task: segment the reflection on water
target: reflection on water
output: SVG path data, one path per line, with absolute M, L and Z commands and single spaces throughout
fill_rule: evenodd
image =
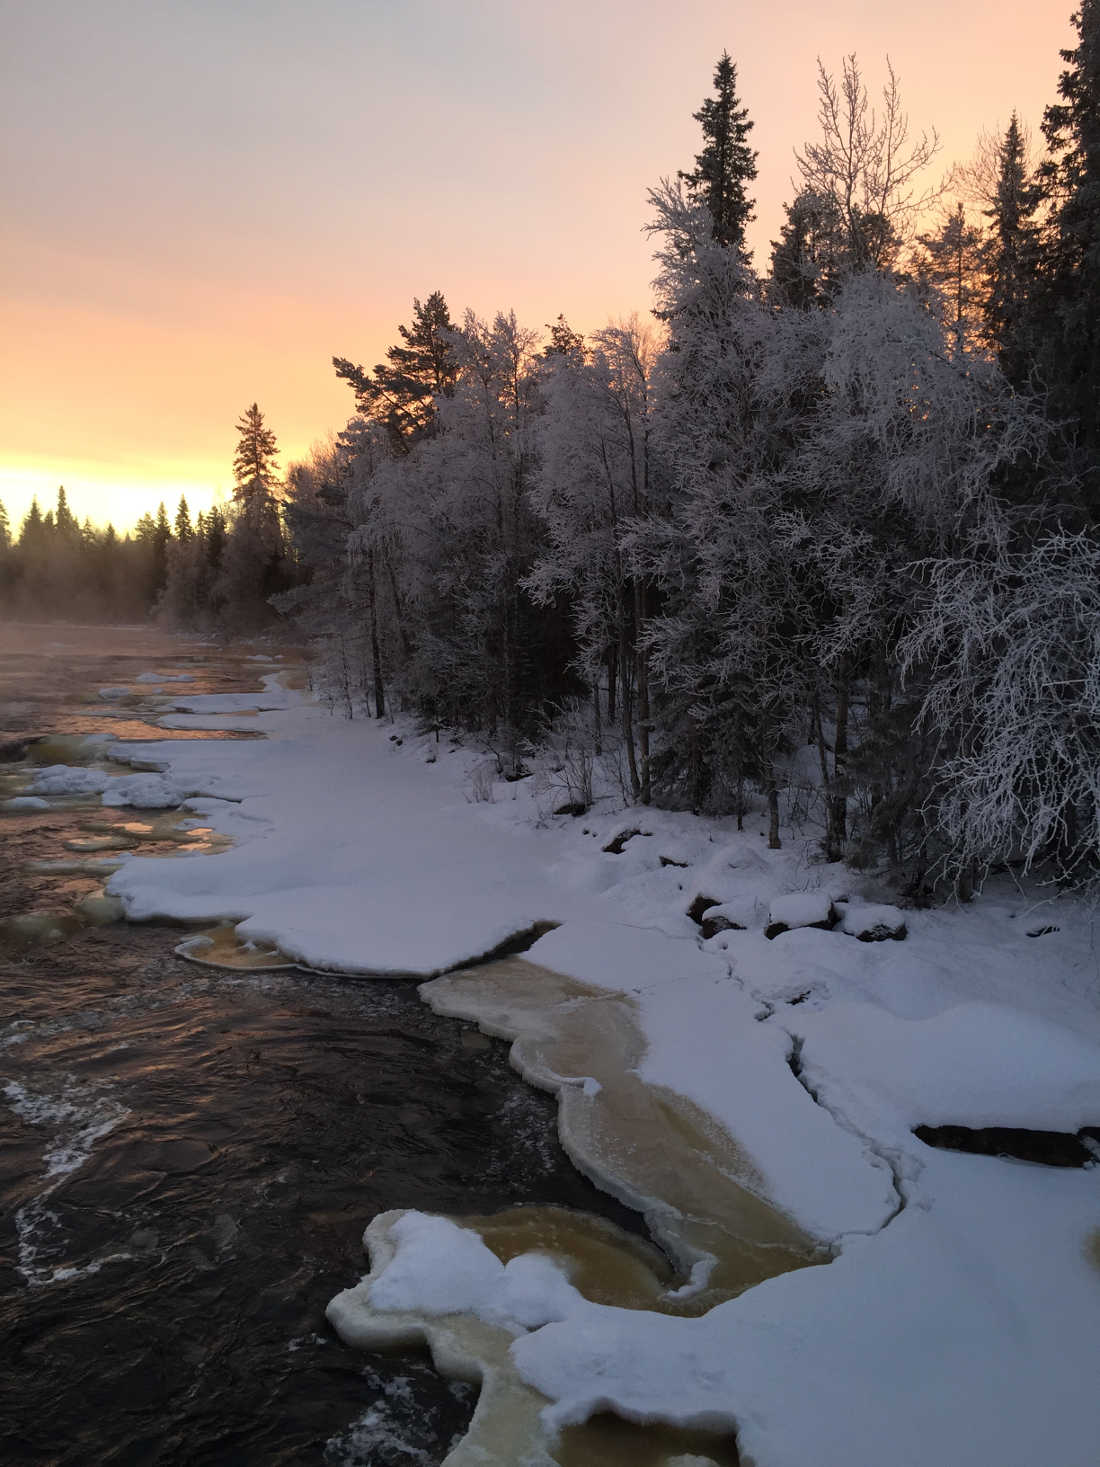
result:
M 172 954 L 179 928 L 99 924 L 102 879 L 121 860 L 219 848 L 212 830 L 177 814 L 149 818 L 53 799 L 46 810 L 0 814 L 0 1324 L 5 1342 L 0 1402 L 4 1460 L 22 1464 L 362 1464 L 391 1467 L 438 1462 L 468 1424 L 476 1392 L 440 1377 L 421 1353 L 367 1360 L 342 1345 L 324 1323 L 324 1305 L 362 1266 L 361 1227 L 374 1212 L 393 1207 L 486 1214 L 527 1202 L 602 1214 L 637 1232 L 639 1219 L 583 1181 L 554 1140 L 554 1103 L 513 1074 L 501 1045 L 426 1009 L 411 985 L 290 972 L 201 970 Z M 174 694 L 240 690 L 269 668 L 138 630 L 0 627 L 0 737 L 60 731 L 68 741 L 36 746 L 38 762 L 94 762 L 80 734 L 120 729 L 106 708 L 90 719 L 72 706 L 101 687 L 132 686 L 150 666 L 194 673 Z M 0 797 L 26 781 L 27 763 L 0 767 Z M 647 1247 L 638 1256 L 663 1267 Z
M 2 1413 L 9 1462 L 268 1463 L 353 1460 L 388 1467 L 436 1460 L 469 1418 L 473 1396 L 454 1393 L 418 1356 L 368 1361 L 338 1343 L 323 1323 L 327 1299 L 362 1268 L 363 1218 L 394 1204 L 433 1211 L 492 1210 L 530 1199 L 627 1214 L 586 1185 L 553 1142 L 553 1104 L 513 1075 L 501 1046 L 470 1050 L 460 1025 L 432 1016 L 410 985 L 293 974 L 244 975 L 196 969 L 171 955 L 171 929 L 93 928 L 29 961 L 0 962 L 0 1012 L 15 1016 L 0 1029 L 0 1074 L 23 1089 L 0 1106 L 0 1215 L 7 1219 L 0 1259 L 0 1323 L 6 1342 Z M 359 1457 L 322 1450 L 330 1437 L 364 1449 Z

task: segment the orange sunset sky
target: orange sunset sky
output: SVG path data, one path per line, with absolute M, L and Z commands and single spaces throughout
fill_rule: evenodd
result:
M 934 0 L 904 7 L 850 0 L 739 5 L 708 0 L 562 0 L 543 6 L 476 0 L 0 0 L 0 261 L 0 496 L 16 528 L 34 492 L 50 503 L 63 482 L 77 515 L 121 526 L 185 492 L 194 511 L 229 489 L 236 419 L 256 399 L 278 437 L 284 466 L 347 419 L 351 394 L 330 369 L 334 353 L 373 365 L 410 315 L 411 299 L 442 288 L 455 315 L 514 307 L 524 323 L 538 327 L 562 312 L 582 331 L 650 305 L 651 244 L 643 234 L 646 188 L 692 163 L 700 133 L 691 115 L 710 91 L 715 59 L 730 50 L 758 152 L 757 220 L 749 236 L 762 266 L 791 193 L 792 149 L 816 134 L 816 56 L 833 70 L 854 50 L 874 91 L 891 55 L 915 132 L 934 124 L 943 140 L 939 171 L 972 155 L 979 130 L 1003 128 L 1014 106 L 1036 136 L 1044 105 L 1056 99 L 1060 47 L 1072 44 L 1071 0 Z

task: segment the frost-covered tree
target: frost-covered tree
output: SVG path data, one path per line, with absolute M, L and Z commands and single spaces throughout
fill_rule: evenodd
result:
M 534 425 L 538 406 L 536 338 L 510 314 L 498 314 L 490 325 L 468 312 L 455 346 L 458 369 L 451 397 L 439 399 L 436 431 L 416 449 L 404 478 L 421 510 L 418 534 L 406 540 L 419 605 L 418 628 L 409 673 L 419 703 L 431 717 L 481 726 L 498 738 L 505 757 L 514 765 L 529 718 L 554 675 L 554 663 L 520 583 L 532 566 L 537 527 L 528 497 L 535 462 Z
M 818 92 L 820 136 L 794 155 L 804 190 L 828 204 L 837 229 L 835 254 L 850 269 L 891 266 L 918 219 L 934 198 L 936 190 L 921 183 L 921 175 L 938 150 L 939 142 L 934 129 L 911 139 L 909 120 L 902 107 L 898 78 L 889 60 L 879 109 L 872 106 L 855 54 L 844 58 L 839 80 L 819 62 Z
M 692 171 L 678 174 L 692 203 L 704 206 L 710 215 L 714 240 L 721 245 L 744 253 L 744 231 L 754 216 L 750 187 L 757 175 L 756 154 L 747 141 L 753 125 L 737 94 L 737 71 L 727 51 L 722 53 L 714 73 L 714 96 L 706 99 L 694 117 L 701 125 L 704 143 Z
M 925 611 L 902 642 L 901 654 L 909 669 L 921 669 L 926 689 L 920 711 L 922 724 L 949 742 L 929 799 L 929 813 L 943 848 L 943 863 L 955 879 L 978 880 L 993 863 L 1018 857 L 1028 866 L 1045 859 L 1062 879 L 1094 879 L 1100 866 L 1100 546 L 1089 535 L 1058 532 L 1021 551 L 986 544 L 979 553 L 934 561 L 925 566 L 931 591 Z
M 1009 533 L 997 496 L 1005 468 L 1038 454 L 1043 440 L 1042 420 L 990 362 L 953 357 L 941 322 L 924 308 L 917 292 L 882 272 L 864 272 L 845 283 L 827 319 L 819 389 L 787 471 L 778 539 L 786 542 L 801 600 L 797 652 L 814 698 L 814 720 L 826 795 L 826 847 L 839 855 L 851 834 L 848 800 L 855 789 L 854 764 L 863 763 L 863 785 L 871 802 L 862 826 L 898 849 L 901 823 L 918 836 L 914 804 L 900 805 L 889 762 L 902 752 L 885 737 L 886 726 L 894 723 L 900 693 L 894 647 L 920 606 L 920 591 L 910 565 L 917 558 L 964 551 L 977 540 Z M 877 769 L 857 757 L 856 744 L 871 742 L 881 751 Z
M 784 745 L 791 697 L 787 665 L 778 650 L 777 611 L 768 529 L 770 459 L 781 448 L 768 404 L 771 347 L 778 320 L 763 304 L 755 281 L 738 254 L 713 240 L 707 212 L 691 204 L 679 186 L 665 183 L 651 193 L 659 242 L 657 291 L 660 314 L 668 323 L 668 346 L 655 372 L 654 441 L 669 478 L 647 516 L 639 518 L 628 541 L 634 571 L 654 581 L 661 603 L 646 632 L 662 737 L 653 759 L 653 782 L 658 795 L 698 807 L 735 804 L 744 780 L 753 778 L 766 791 L 771 809 L 771 840 L 779 843 L 775 762 Z
M 649 584 L 631 570 L 622 541 L 634 518 L 649 513 L 655 479 L 651 440 L 650 378 L 655 354 L 653 336 L 635 320 L 594 333 L 588 355 L 575 348 L 552 355 L 542 382 L 546 405 L 538 436 L 540 466 L 532 487 L 533 505 L 546 526 L 549 540 L 526 583 L 536 601 L 551 607 L 556 597 L 567 595 L 578 647 L 577 667 L 594 693 L 594 742 L 599 743 L 603 714 L 600 705 L 600 686 L 606 679 L 606 719 L 620 725 L 631 788 L 634 796 L 648 801 L 650 722 L 648 660 L 644 637 L 652 598 Z

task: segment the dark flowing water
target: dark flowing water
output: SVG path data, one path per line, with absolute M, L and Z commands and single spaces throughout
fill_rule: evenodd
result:
M 361 1232 L 375 1212 L 396 1207 L 482 1215 L 513 1205 L 554 1203 L 600 1213 L 636 1231 L 638 1220 L 583 1180 L 556 1144 L 554 1102 L 523 1084 L 507 1065 L 506 1047 L 425 1008 L 412 985 L 309 975 L 224 973 L 191 965 L 171 953 L 180 933 L 170 928 L 56 924 L 54 941 L 31 940 L 2 920 L 40 909 L 62 914 L 99 881 L 88 873 L 34 871 L 29 864 L 66 856 L 64 841 L 87 839 L 89 822 L 139 823 L 144 817 L 66 803 L 47 812 L 0 812 L 0 1395 L 0 1461 L 13 1464 L 180 1463 L 342 1463 L 397 1467 L 438 1463 L 473 1411 L 473 1388 L 442 1380 L 421 1356 L 367 1358 L 340 1345 L 323 1320 L 326 1302 L 365 1271 Z M 26 734 L 94 731 L 96 688 L 129 683 L 152 667 L 194 672 L 179 694 L 246 687 L 264 667 L 143 633 L 7 628 L 0 632 L 0 740 Z M 30 769 L 26 760 L 0 766 L 9 786 Z M 155 715 L 142 687 L 126 716 Z M 150 857 L 172 842 L 146 841 Z

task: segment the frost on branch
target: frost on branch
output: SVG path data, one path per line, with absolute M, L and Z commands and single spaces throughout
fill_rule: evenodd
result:
M 928 683 L 919 717 L 927 727 L 957 731 L 957 740 L 940 765 L 935 796 L 935 815 L 955 870 L 987 869 L 992 862 L 1017 857 L 1028 867 L 1038 860 L 1051 859 L 1059 876 L 1087 877 L 1100 860 L 1100 546 L 1086 534 L 1055 533 L 1021 553 L 997 552 L 981 558 L 930 561 L 924 567 L 932 591 L 927 609 L 902 644 L 901 655 L 907 671 L 928 663 Z

